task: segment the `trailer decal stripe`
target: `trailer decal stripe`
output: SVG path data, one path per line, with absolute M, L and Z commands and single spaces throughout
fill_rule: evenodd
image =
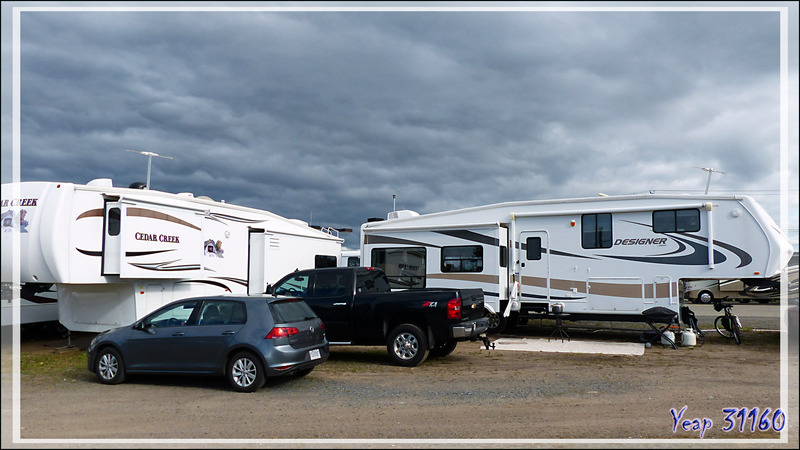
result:
M 499 283 L 499 276 L 495 275 L 477 274 L 428 274 L 427 279 L 439 279 L 455 281 L 464 281 L 484 283 L 495 284 L 495 285 Z
M 373 235 L 365 235 L 364 244 L 399 244 L 419 246 L 427 246 L 439 248 L 440 246 L 414 241 L 385 236 Z
M 169 249 L 165 250 L 146 251 L 130 252 L 126 252 L 126 257 L 148 256 L 149 255 L 167 252 L 175 251 L 177 249 Z
M 201 228 L 178 218 L 167 214 L 152 210 L 141 208 L 127 208 L 126 213 L 127 217 L 144 217 L 167 221 L 188 227 L 200 231 Z
M 233 278 L 227 277 L 217 277 L 217 278 L 235 283 L 239 284 L 243 286 L 247 286 L 248 285 L 247 280 Z
M 465 230 L 442 230 L 433 232 L 470 241 L 489 245 L 494 246 L 499 246 L 499 240 L 495 238 L 471 231 Z
M 629 298 L 653 298 L 653 284 L 631 284 L 590 281 L 588 294 L 586 287 L 588 282 L 578 280 L 550 279 L 550 289 L 558 291 L 571 291 L 575 287 L 577 294 L 607 296 Z M 522 276 L 521 285 L 525 287 L 547 289 L 547 279 L 542 277 Z M 668 283 L 659 283 L 656 287 L 657 298 L 669 298 Z M 551 299 L 577 300 L 584 297 L 560 297 L 550 296 Z M 522 297 L 547 298 L 546 296 L 527 293 L 523 293 Z M 677 283 L 671 283 L 674 292 L 677 292 Z
M 174 271 L 197 270 L 201 268 L 199 264 L 186 265 L 178 266 L 173 266 L 167 267 L 167 265 L 177 261 L 170 261 L 168 262 L 145 264 L 140 264 L 128 263 L 131 265 L 138 268 L 146 270 L 159 271 Z
M 752 257 L 745 251 L 739 248 L 729 244 L 722 242 L 714 240 L 713 243 L 725 249 L 730 251 L 736 255 L 740 260 L 740 264 L 736 267 L 739 268 L 749 265 L 752 261 Z M 698 236 L 686 233 L 679 233 L 683 236 L 703 241 L 708 240 L 704 237 Z
M 76 219 L 76 221 L 85 218 L 94 217 L 98 217 L 102 218 L 104 214 L 104 210 L 102 208 L 98 209 L 95 209 L 86 211 L 80 214 Z
M 77 248 L 76 249 L 77 251 L 85 255 L 90 256 L 98 257 L 102 256 L 102 252 L 100 251 L 90 251 Z
M 264 222 L 267 220 L 259 219 L 246 219 L 238 217 L 217 213 L 211 213 L 210 216 L 216 219 L 222 218 L 223 219 L 241 223 L 253 224 L 258 223 Z
M 230 288 L 224 284 L 222 283 L 211 280 L 183 280 L 175 283 L 176 284 L 193 283 L 202 284 L 206 284 L 214 286 L 220 287 L 230 292 L 232 292 Z

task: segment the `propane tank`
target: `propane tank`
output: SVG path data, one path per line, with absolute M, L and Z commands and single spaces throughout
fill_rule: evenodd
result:
M 693 329 L 689 328 L 682 332 L 681 337 L 681 345 L 687 347 L 692 347 L 696 345 L 696 335 Z
M 663 336 L 661 338 L 661 344 L 666 346 L 667 345 L 673 345 L 665 338 L 667 338 L 671 339 L 674 343 L 675 338 L 674 334 L 672 331 L 668 330 L 663 332 Z

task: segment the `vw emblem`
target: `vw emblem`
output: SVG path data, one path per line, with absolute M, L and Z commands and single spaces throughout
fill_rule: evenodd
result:
M 313 335 L 314 331 L 314 327 L 312 325 L 310 328 L 310 331 Z

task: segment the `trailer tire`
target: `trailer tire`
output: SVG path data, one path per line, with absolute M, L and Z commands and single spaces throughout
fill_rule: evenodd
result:
M 454 340 L 450 340 L 440 343 L 436 344 L 430 351 L 429 357 L 442 357 L 446 356 L 450 354 L 454 351 L 456 347 L 458 342 Z
M 387 350 L 392 361 L 397 365 L 408 367 L 414 367 L 425 361 L 429 353 L 427 336 L 418 326 L 411 324 L 402 324 L 393 329 L 389 334 L 387 338 Z
M 702 304 L 711 304 L 714 300 L 714 295 L 709 291 L 702 291 L 699 295 L 698 293 L 697 301 Z
M 485 309 L 484 312 L 484 317 L 489 318 L 489 326 L 487 332 L 490 334 L 497 334 L 502 333 L 505 329 L 507 325 L 507 319 L 499 313 L 495 313 Z

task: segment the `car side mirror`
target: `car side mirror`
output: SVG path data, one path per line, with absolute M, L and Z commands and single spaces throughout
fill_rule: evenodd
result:
M 265 291 L 266 294 L 272 294 L 273 288 L 274 287 L 270 284 L 268 284 Z

